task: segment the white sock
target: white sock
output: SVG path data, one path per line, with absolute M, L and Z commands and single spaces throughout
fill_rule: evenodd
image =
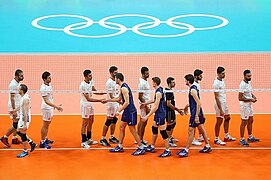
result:
M 121 149 L 123 147 L 122 144 L 118 144 L 118 145 Z
M 253 137 L 252 133 L 250 136 L 249 134 L 249 138 L 253 138 Z
M 115 135 L 110 135 L 110 138 L 113 138 L 114 136 Z
M 187 148 L 185 148 L 185 151 L 188 152 L 190 150 Z
M 102 136 L 101 138 L 102 140 L 107 138 L 104 137 L 106 136 Z
M 204 145 L 208 148 L 210 147 L 210 144 L 208 144 Z

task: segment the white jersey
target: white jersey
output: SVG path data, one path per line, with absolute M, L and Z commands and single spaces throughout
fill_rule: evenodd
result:
M 41 108 L 42 110 L 46 110 L 53 109 L 53 107 L 46 104 L 43 98 L 43 97 L 47 96 L 47 97 L 49 101 L 49 102 L 53 103 L 54 101 L 52 92 L 52 88 L 51 84 L 47 85 L 43 83 L 40 88 L 40 92 L 42 97 L 42 101 Z
M 106 89 L 107 95 L 107 99 L 111 99 L 109 93 L 112 93 L 113 97 L 114 98 L 118 97 L 118 86 L 115 81 L 110 78 L 109 78 L 106 83 Z
M 220 102 L 221 103 L 222 103 L 226 102 L 226 98 L 225 85 L 225 81 L 222 79 L 221 81 L 217 79 L 215 79 L 213 85 L 214 92 L 217 92 L 218 94 L 218 98 Z
M 20 105 L 20 101 L 21 97 L 19 93 L 20 83 L 18 82 L 14 79 L 10 82 L 9 87 L 9 96 L 8 107 L 8 111 L 12 111 L 13 109 L 11 103 L 11 94 L 10 96 L 11 92 L 13 94 L 14 92 L 15 96 L 14 98 L 15 104 L 15 108 L 18 108 Z
M 200 92 L 200 88 L 201 88 L 199 83 L 195 81 L 194 81 L 193 85 L 195 85 Z
M 93 104 L 90 102 L 88 102 L 83 93 L 87 93 L 89 97 L 92 97 L 92 88 L 94 85 L 94 83 L 92 79 L 89 83 L 88 83 L 84 81 L 81 82 L 79 90 L 80 90 L 81 98 L 80 103 L 83 104 Z
M 239 88 L 239 92 L 244 94 L 242 95 L 247 99 L 253 99 L 252 96 L 252 88 L 251 83 L 249 80 L 247 84 L 245 81 L 241 81 Z M 242 102 L 244 101 L 239 101 Z
M 150 94 L 149 89 L 150 91 L 150 86 L 148 82 L 149 81 L 147 81 L 142 78 L 140 78 L 139 81 L 138 89 L 141 90 L 149 90 L 147 91 L 142 91 L 143 93 L 143 98 L 145 101 L 146 102 L 150 100 Z
M 28 100 L 29 101 L 29 105 L 28 116 L 32 115 L 29 113 L 31 113 L 30 108 L 31 110 L 31 103 L 30 96 L 26 93 L 25 95 L 21 97 L 20 102 L 20 117 L 24 117 L 25 113 L 24 115 L 23 106 L 23 104 L 24 100 Z

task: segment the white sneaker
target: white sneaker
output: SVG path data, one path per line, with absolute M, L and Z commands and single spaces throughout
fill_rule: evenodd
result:
M 93 145 L 98 144 L 98 142 L 91 139 L 87 140 L 89 141 L 85 141 L 89 144 L 87 145 Z
M 146 144 L 149 142 L 145 140 L 144 141 L 143 139 L 143 143 Z M 137 144 L 136 140 L 134 143 L 135 144 Z
M 224 145 L 227 144 L 220 139 L 215 139 L 214 142 L 215 144 L 220 145 Z
M 87 140 L 86 142 L 81 143 L 81 146 L 85 149 L 90 149 L 90 145 L 89 147 Z
M 237 139 L 235 138 L 228 134 L 228 135 L 224 137 L 224 140 L 225 142 L 234 141 Z
M 171 137 L 171 138 L 174 143 L 179 142 L 179 140 L 173 137 Z
M 169 146 L 172 147 L 177 147 L 177 145 L 175 143 L 171 142 L 169 142 Z
M 203 144 L 195 139 L 192 141 L 192 145 L 199 146 L 201 146 Z

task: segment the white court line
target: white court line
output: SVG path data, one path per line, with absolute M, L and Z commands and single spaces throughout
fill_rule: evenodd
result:
M 64 151 L 81 150 L 109 150 L 115 147 L 113 146 L 109 148 L 93 148 L 91 147 L 90 149 L 78 148 L 56 148 L 48 149 L 38 148 L 34 150 L 36 151 Z M 223 148 L 211 148 L 214 150 L 271 150 L 271 147 L 247 147 L 241 148 L 243 147 L 238 148 L 230 147 L 229 148 L 225 147 Z M 4 149 L 0 149 L 0 151 L 21 151 L 22 149 L 23 148 L 17 149 L 10 149 L 6 148 Z M 169 148 L 172 150 L 180 150 L 186 148 L 184 147 L 179 147 L 175 148 Z M 189 149 L 194 150 L 199 150 L 203 148 L 204 147 L 192 147 Z M 124 148 L 124 150 L 134 150 L 137 148 L 135 147 L 133 148 Z M 165 148 L 159 147 L 154 149 L 160 150 L 162 150 Z

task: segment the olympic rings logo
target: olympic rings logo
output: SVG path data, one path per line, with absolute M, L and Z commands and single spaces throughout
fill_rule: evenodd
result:
M 116 15 L 105 17 L 98 21 L 95 21 L 90 18 L 84 16 L 67 14 L 57 14 L 55 15 L 49 15 L 40 17 L 33 20 L 31 24 L 35 27 L 40 29 L 52 31 L 62 31 L 68 35 L 83 38 L 106 38 L 120 35 L 128 31 L 132 31 L 136 34 L 147 37 L 158 38 L 168 38 L 179 37 L 183 36 L 188 35 L 196 31 L 210 30 L 220 28 L 225 26 L 230 22 L 226 18 L 214 15 L 204 14 L 188 14 L 175 16 L 170 18 L 165 21 L 161 21 L 161 20 L 155 17 L 146 15 L 138 14 L 126 14 Z M 66 26 L 64 28 L 48 27 L 40 25 L 40 21 L 47 19 L 54 18 L 58 18 L 56 17 L 60 17 L 77 18 L 83 20 L 83 22 L 74 23 Z M 196 27 L 190 24 L 177 21 L 176 20 L 188 17 L 205 17 L 217 19 L 221 21 L 221 23 L 216 25 L 204 27 Z M 93 24 L 97 24 L 102 27 L 108 29 L 112 30 L 116 30 L 117 32 L 109 34 L 97 35 L 88 35 L 78 34 L 73 31 L 82 29 L 87 28 L 93 25 Z M 141 31 L 154 28 L 162 24 L 165 24 L 169 26 L 186 32 L 174 34 L 148 34 Z M 132 27 L 127 27 L 121 23 L 112 22 L 112 19 L 119 18 L 123 17 L 135 17 L 146 18 L 152 21 L 143 22 Z

